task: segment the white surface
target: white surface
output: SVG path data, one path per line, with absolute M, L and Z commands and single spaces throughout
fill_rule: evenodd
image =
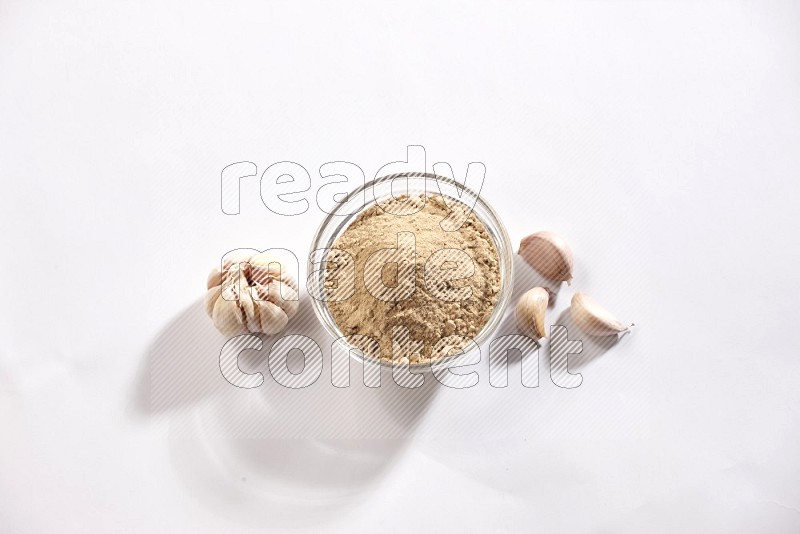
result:
M 372 4 L 125 3 L 86 2 L 5 2 L 0 9 L 0 155 L 3 179 L 1 240 L 6 301 L 0 312 L 0 529 L 4 532 L 86 532 L 383 531 L 788 532 L 800 530 L 800 362 L 792 335 L 797 322 L 800 147 L 800 9 L 791 2 L 647 3 L 620 2 L 379 6 Z M 411 411 L 392 403 L 388 387 L 365 406 L 363 389 L 336 391 L 326 382 L 272 404 L 270 389 L 231 393 L 213 366 L 222 342 L 198 309 L 207 271 L 227 249 L 239 247 L 285 247 L 303 255 L 323 214 L 315 207 L 291 220 L 271 214 L 259 199 L 257 178 L 243 181 L 241 215 L 220 212 L 220 170 L 231 162 L 251 160 L 262 174 L 269 164 L 287 159 L 305 165 L 319 187 L 318 167 L 329 160 L 353 161 L 371 178 L 382 164 L 403 159 L 407 144 L 425 145 L 429 164 L 447 160 L 461 178 L 469 161 L 482 161 L 488 167 L 484 196 L 502 214 L 513 240 L 545 227 L 565 234 L 577 254 L 575 284 L 640 328 L 581 369 L 584 384 L 570 391 L 552 385 L 543 362 L 539 389 L 523 389 L 512 370 L 508 390 L 488 388 L 487 359 L 477 366 L 482 383 L 473 390 L 439 392 Z M 253 418 L 247 429 L 273 438 L 232 439 L 218 425 L 226 410 Z M 173 359 L 184 372 L 171 371 L 178 392 L 153 408 L 153 379 Z M 337 433 L 350 438 L 396 416 L 397 440 L 322 440 Z M 567 307 L 572 288 L 563 288 L 555 316 Z

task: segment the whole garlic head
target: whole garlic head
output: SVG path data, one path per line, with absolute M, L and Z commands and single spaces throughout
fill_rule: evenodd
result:
M 297 281 L 281 265 L 281 261 L 275 256 L 268 253 L 253 253 L 246 251 L 237 252 L 227 256 L 221 268 L 216 266 L 209 275 L 207 283 L 208 290 L 205 301 L 207 313 L 219 331 L 226 335 L 234 335 L 246 333 L 262 333 L 273 335 L 283 331 L 292 317 L 296 314 L 299 306 Z

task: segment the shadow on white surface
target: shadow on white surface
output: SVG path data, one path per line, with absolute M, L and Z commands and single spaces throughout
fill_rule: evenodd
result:
M 283 527 L 319 524 L 331 520 L 361 501 L 371 487 L 378 485 L 413 435 L 440 387 L 430 376 L 418 390 L 398 387 L 384 371 L 381 388 L 368 388 L 361 381 L 361 365 L 351 364 L 351 386 L 339 389 L 331 384 L 330 365 L 331 339 L 316 320 L 309 298 L 301 299 L 300 310 L 284 334 L 302 334 L 316 341 L 324 353 L 322 374 L 314 384 L 300 390 L 280 386 L 270 375 L 266 359 L 275 338 L 263 337 L 264 349 L 241 354 L 239 365 L 244 372 L 261 372 L 266 380 L 259 388 L 241 389 L 226 382 L 219 369 L 219 355 L 226 338 L 215 331 L 200 299 L 184 310 L 159 333 L 145 355 L 146 362 L 136 384 L 136 416 L 168 422 L 171 457 L 179 480 L 210 510 L 250 526 Z
M 323 353 L 323 370 L 317 382 L 303 389 L 281 387 L 270 375 L 266 358 L 276 337 L 263 337 L 263 350 L 242 353 L 239 363 L 244 372 L 262 372 L 265 382 L 256 389 L 240 389 L 226 382 L 219 369 L 219 355 L 226 338 L 218 333 L 206 315 L 201 298 L 184 310 L 158 334 L 145 355 L 145 364 L 137 382 L 136 415 L 168 423 L 170 456 L 177 476 L 192 495 L 210 511 L 247 525 L 266 527 L 320 526 L 332 522 L 364 501 L 390 471 L 423 420 L 441 386 L 429 375 L 420 389 L 404 389 L 395 384 L 388 369 L 383 371 L 381 388 L 368 388 L 362 383 L 360 365 L 351 365 L 351 387 L 338 388 L 331 385 L 330 358 L 332 340 L 316 319 L 309 298 L 303 298 L 298 313 L 284 334 L 303 334 L 318 343 Z M 582 339 L 583 351 L 569 357 L 569 368 L 576 373 L 617 344 L 617 337 L 599 338 L 584 335 L 573 322 L 568 309 L 547 323 L 567 326 L 571 339 Z M 514 300 L 531 287 L 546 286 L 558 291 L 519 257 L 515 258 Z M 503 488 L 503 479 L 476 467 L 460 466 L 463 473 L 491 486 Z M 516 334 L 513 310 L 509 311 L 495 335 Z M 546 342 L 540 353 L 540 380 L 549 380 L 549 353 Z M 519 373 L 520 355 L 512 355 L 508 365 L 512 377 Z M 290 369 L 300 360 L 289 354 Z
M 138 415 L 156 415 L 191 406 L 213 395 L 224 393 L 230 385 L 224 381 L 219 373 L 209 373 L 209 366 L 218 365 L 220 347 L 225 340 L 215 329 L 205 313 L 202 298 L 183 310 L 162 329 L 148 348 L 136 385 L 133 407 Z

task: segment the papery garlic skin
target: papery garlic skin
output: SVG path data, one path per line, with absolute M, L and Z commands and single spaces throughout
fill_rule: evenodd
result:
M 264 333 L 270 335 L 278 334 L 285 330 L 289 320 L 297 313 L 299 305 L 297 281 L 281 265 L 281 261 L 274 256 L 267 253 L 253 253 L 246 250 L 226 257 L 222 267 L 215 266 L 208 276 L 207 283 L 208 290 L 205 299 L 206 311 L 218 330 L 225 335 L 234 335 L 248 333 Z
M 578 292 L 573 295 L 570 309 L 571 315 L 576 324 L 583 330 L 590 335 L 603 336 L 615 335 L 630 329 L 630 326 L 626 326 L 618 320 L 609 312 L 589 296 L 581 292 Z
M 542 231 L 529 235 L 521 240 L 518 252 L 527 263 L 543 276 L 552 281 L 570 283 L 572 279 L 573 261 L 573 254 L 571 248 L 563 238 L 551 231 Z

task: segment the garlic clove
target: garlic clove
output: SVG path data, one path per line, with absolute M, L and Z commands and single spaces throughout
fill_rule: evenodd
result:
M 221 284 L 223 280 L 223 274 L 219 267 L 215 266 L 210 273 L 207 279 L 207 289 L 210 289 Z
M 222 273 L 221 282 L 221 288 L 224 293 L 232 292 L 237 295 L 241 290 L 245 290 L 249 285 L 247 276 L 246 265 L 232 265 Z
M 548 305 L 549 297 L 548 291 L 541 287 L 537 287 L 528 291 L 520 297 L 515 308 L 515 317 L 518 328 L 525 334 L 533 337 L 537 340 L 547 337 L 545 323 L 545 316 Z
M 236 301 L 218 298 L 214 306 L 212 318 L 217 329 L 222 333 L 226 335 L 233 335 L 247 332 L 245 322 L 242 310 L 238 305 Z
M 277 334 L 283 331 L 286 327 L 288 323 L 288 316 L 280 307 L 268 301 L 254 301 L 258 307 L 258 313 L 261 323 L 261 331 L 269 335 Z
M 249 249 L 237 249 L 226 254 L 223 258 L 223 271 L 229 271 L 233 267 L 246 267 L 241 264 L 247 264 L 253 255 L 253 251 Z
M 572 279 L 573 259 L 572 250 L 566 241 L 555 233 L 547 231 L 541 231 L 528 236 L 522 239 L 519 248 L 519 253 L 527 263 L 543 276 L 550 280 L 570 283 Z
M 239 302 L 239 306 L 241 307 L 244 317 L 246 328 L 252 333 L 257 333 L 261 331 L 260 317 L 258 316 L 256 304 L 251 295 L 251 290 L 249 287 L 247 290 L 240 293 Z
M 249 263 L 251 267 L 251 278 L 255 283 L 266 284 L 272 279 L 276 279 L 288 285 L 297 291 L 298 286 L 296 281 L 279 257 L 271 253 L 259 253 L 250 258 Z
M 277 269 L 284 263 L 278 255 L 270 251 L 258 253 L 252 256 L 248 261 L 253 267 L 258 266 L 264 268 L 272 266 L 273 269 Z
M 256 285 L 258 299 L 270 302 L 281 308 L 285 312 L 289 318 L 293 317 L 296 313 L 299 307 L 299 301 L 297 293 L 292 287 L 276 280 L 272 280 L 265 285 Z
M 205 306 L 207 313 L 210 318 L 213 318 L 213 310 L 217 300 L 221 294 L 221 288 L 218 286 L 209 288 L 205 297 Z
M 573 319 L 578 326 L 590 335 L 605 336 L 614 335 L 629 330 L 631 326 L 625 326 L 610 313 L 593 299 L 584 293 L 576 292 L 572 298 L 570 311 Z

